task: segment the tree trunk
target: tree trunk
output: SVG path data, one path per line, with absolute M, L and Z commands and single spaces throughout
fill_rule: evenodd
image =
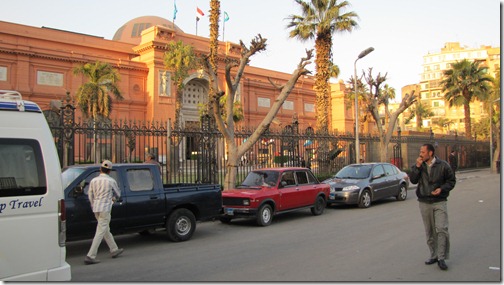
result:
M 465 136 L 468 138 L 472 138 L 471 129 L 471 119 L 470 106 L 470 102 L 466 100 L 466 101 L 464 104 L 464 114 L 465 132 L 466 132 Z
M 316 40 L 316 57 L 315 61 L 316 65 L 315 84 L 314 88 L 316 93 L 316 113 L 317 115 L 316 128 L 318 132 L 327 133 L 329 129 L 329 90 L 328 86 L 330 67 L 329 61 L 330 55 L 330 43 L 326 42 L 324 37 L 318 36 Z
M 225 178 L 224 185 L 224 189 L 231 189 L 235 188 L 236 184 L 236 178 L 238 173 L 239 160 L 240 156 L 238 156 L 237 146 L 234 142 L 227 139 L 226 138 L 226 143 L 228 147 L 228 159 L 226 164 L 226 168 L 227 172 Z

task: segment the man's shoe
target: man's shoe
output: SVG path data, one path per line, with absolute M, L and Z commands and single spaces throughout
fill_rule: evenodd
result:
M 120 248 L 116 250 L 111 253 L 113 259 L 114 258 L 115 258 L 122 254 L 124 250 L 123 248 Z
M 442 270 L 447 270 L 448 268 L 448 266 L 446 264 L 444 260 L 439 260 L 438 263 L 439 268 Z
M 100 263 L 100 260 L 86 256 L 84 260 L 84 263 L 87 265 Z
M 435 263 L 439 261 L 438 260 L 437 258 L 432 258 L 425 261 L 426 266 L 427 265 L 430 265 Z

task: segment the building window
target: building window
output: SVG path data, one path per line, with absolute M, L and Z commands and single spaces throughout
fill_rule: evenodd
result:
M 7 67 L 1 66 L 0 67 L 0 81 L 7 81 Z
M 37 71 L 37 83 L 38 85 L 59 86 L 59 87 L 63 86 L 63 74 L 61 73 L 49 72 L 41 71 Z
M 148 28 L 152 25 L 149 23 L 135 23 L 132 30 L 131 37 L 140 37 L 143 30 Z
M 185 85 L 182 101 L 184 109 L 191 109 L 196 110 L 200 104 L 206 104 L 207 100 L 206 101 L 207 92 L 202 84 L 194 81 L 190 81 L 189 83 Z
M 284 101 L 283 105 L 282 106 L 283 109 L 286 110 L 294 110 L 294 102 L 292 101 Z
M 268 98 L 264 98 L 258 97 L 258 107 L 263 107 L 270 108 L 270 99 Z
M 305 103 L 304 106 L 304 111 L 307 112 L 315 112 L 314 104 L 310 103 Z

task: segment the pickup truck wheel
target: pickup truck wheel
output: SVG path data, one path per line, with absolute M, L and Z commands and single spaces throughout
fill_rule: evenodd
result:
M 318 196 L 316 199 L 314 206 L 311 209 L 312 214 L 316 216 L 316 215 L 320 215 L 324 212 L 326 203 L 324 198 L 322 196 Z
M 175 242 L 185 241 L 189 240 L 192 236 L 195 230 L 196 226 L 196 221 L 194 215 L 190 210 L 184 209 L 177 209 L 169 216 L 166 227 L 168 239 Z
M 270 225 L 272 221 L 273 215 L 272 207 L 268 204 L 263 204 L 259 209 L 257 213 L 257 224 L 260 226 L 268 226 Z

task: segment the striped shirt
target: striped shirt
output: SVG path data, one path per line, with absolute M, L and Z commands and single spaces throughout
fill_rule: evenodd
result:
M 107 174 L 101 172 L 100 175 L 96 177 L 91 180 L 88 195 L 93 211 L 94 212 L 110 212 L 113 204 L 112 198 L 114 196 L 118 198 L 121 196 L 120 191 L 116 181 L 111 177 Z

